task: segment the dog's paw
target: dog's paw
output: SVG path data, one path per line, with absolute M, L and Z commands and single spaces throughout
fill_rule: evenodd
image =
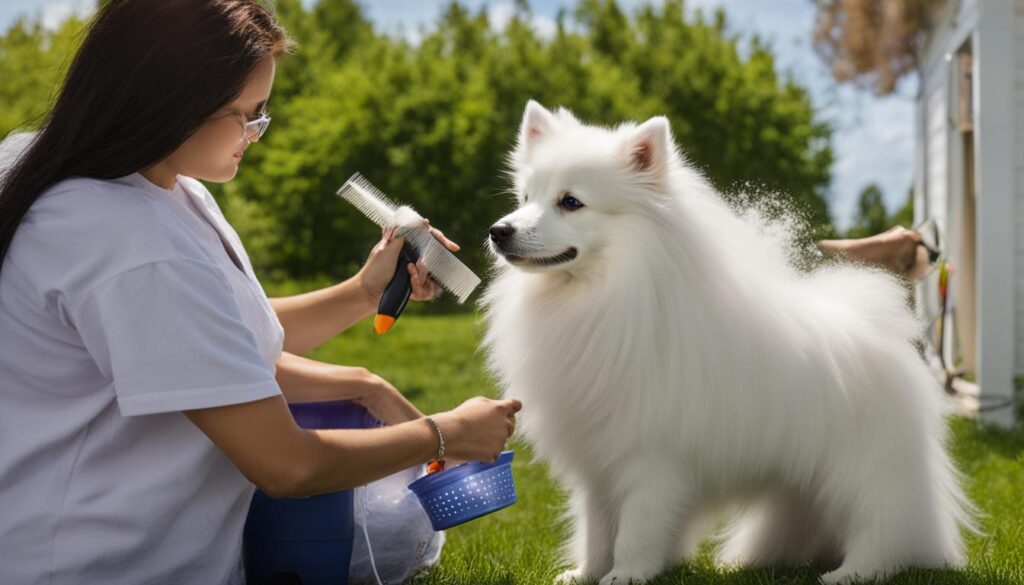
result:
M 881 581 L 885 579 L 886 575 L 883 571 L 859 571 L 841 566 L 835 570 L 824 574 L 819 578 L 824 585 L 850 585 L 863 582 L 869 582 L 874 580 Z
M 618 569 L 614 569 L 599 580 L 599 585 L 635 585 L 644 583 L 654 576 L 641 571 L 635 571 Z
M 564 571 L 555 577 L 554 584 L 557 585 L 582 585 L 594 581 L 594 577 L 586 574 L 582 568 L 578 567 Z

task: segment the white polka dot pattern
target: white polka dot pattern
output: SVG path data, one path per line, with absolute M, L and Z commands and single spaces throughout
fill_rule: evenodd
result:
M 507 463 L 467 475 L 460 479 L 419 494 L 420 500 L 430 519 L 435 530 L 440 530 L 460 524 L 510 505 L 516 502 L 517 497 L 513 481 L 510 463 Z

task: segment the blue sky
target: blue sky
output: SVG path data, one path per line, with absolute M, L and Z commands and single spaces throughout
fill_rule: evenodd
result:
M 880 98 L 846 87 L 836 87 L 825 67 L 813 52 L 810 39 L 814 16 L 813 0 L 688 0 L 687 10 L 724 7 L 732 30 L 742 33 L 756 32 L 774 48 L 779 65 L 810 90 L 821 117 L 834 126 L 833 146 L 836 156 L 833 172 L 831 211 L 838 227 L 845 230 L 852 220 L 858 194 L 868 183 L 876 182 L 882 187 L 890 211 L 903 203 L 913 178 L 913 83 L 905 84 L 898 95 Z M 448 0 L 363 0 L 367 13 L 381 29 L 414 37 L 419 26 L 431 26 Z M 44 22 L 51 26 L 70 13 L 88 11 L 95 0 L 4 0 L 0 5 L 0 28 L 5 29 L 20 15 L 41 14 Z M 530 4 L 535 15 L 533 25 L 543 35 L 555 30 L 553 18 L 561 7 L 572 7 L 573 0 L 532 0 Z M 508 19 L 513 7 L 513 0 L 461 0 L 463 4 L 475 8 L 485 7 L 493 25 L 499 27 Z M 629 10 L 644 0 L 619 0 Z

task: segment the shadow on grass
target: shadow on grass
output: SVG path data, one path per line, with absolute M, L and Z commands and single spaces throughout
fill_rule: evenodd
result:
M 1024 452 L 1024 429 L 1019 425 L 1013 429 L 1006 429 L 993 425 L 987 425 L 968 420 L 970 427 L 961 430 L 958 436 L 969 433 L 972 449 L 979 451 L 985 451 L 997 454 L 1006 458 L 1015 459 Z

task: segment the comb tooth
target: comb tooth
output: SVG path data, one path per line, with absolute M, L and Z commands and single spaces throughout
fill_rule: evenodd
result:
M 435 281 L 452 294 L 457 297 L 459 303 L 463 303 L 479 284 L 480 280 L 470 269 L 463 264 L 425 229 L 421 229 L 411 233 L 407 237 L 412 244 L 417 247 Z
M 349 202 L 370 219 L 379 225 L 384 227 L 394 224 L 395 205 L 367 181 L 357 172 L 338 190 L 337 194 Z
M 389 198 L 389 197 L 358 172 L 356 172 L 350 180 L 359 187 L 370 193 L 379 200 L 384 203 L 389 207 L 393 209 L 398 207 L 398 203 Z

